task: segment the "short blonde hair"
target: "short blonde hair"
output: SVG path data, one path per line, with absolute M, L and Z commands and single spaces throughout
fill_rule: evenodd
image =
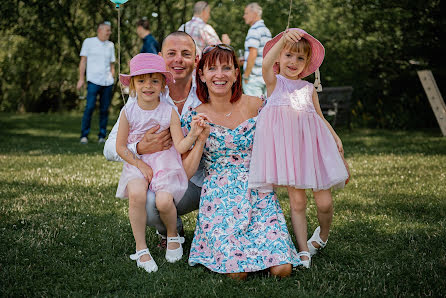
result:
M 142 79 L 151 78 L 153 75 L 158 74 L 162 77 L 162 91 L 160 92 L 163 92 L 166 85 L 166 80 L 165 76 L 161 73 L 147 73 L 149 74 L 144 74 L 140 75 L 132 76 L 130 81 L 129 88 L 129 95 L 133 97 L 136 97 L 136 89 L 134 81 L 138 79 Z
M 301 38 L 298 42 L 294 43 L 290 43 L 286 42 L 282 50 L 286 50 L 291 52 L 302 53 L 306 55 L 307 59 L 305 66 L 305 69 L 310 64 L 311 60 L 312 51 L 311 44 L 305 38 Z M 279 69 L 279 73 L 280 71 L 280 65 L 278 65 Z

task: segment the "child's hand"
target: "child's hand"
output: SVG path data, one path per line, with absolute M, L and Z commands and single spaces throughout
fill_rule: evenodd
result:
M 137 167 L 141 172 L 144 176 L 146 180 L 150 183 L 153 177 L 153 171 L 151 167 L 146 164 L 146 163 L 141 160 L 138 160 L 137 163 Z
M 348 177 L 346 181 L 345 180 L 345 185 L 347 185 L 349 181 L 351 176 L 348 163 L 346 161 L 343 155 L 342 154 L 342 159 L 344 163 L 344 167 L 345 166 L 348 173 Z
M 338 150 L 343 158 L 344 155 L 344 151 L 343 147 L 342 142 L 339 137 L 336 137 L 335 139 Z
M 293 44 L 298 42 L 303 36 L 304 35 L 301 31 L 294 29 L 287 29 L 283 35 L 284 41 L 287 43 Z
M 205 123 L 205 125 L 202 132 L 198 137 L 197 140 L 200 141 L 206 141 L 210 133 L 210 127 L 208 123 Z
M 191 124 L 191 129 L 190 134 L 195 138 L 197 138 L 203 131 L 206 126 L 209 119 L 208 118 L 205 114 L 201 113 L 197 114 L 198 115 L 193 116 Z

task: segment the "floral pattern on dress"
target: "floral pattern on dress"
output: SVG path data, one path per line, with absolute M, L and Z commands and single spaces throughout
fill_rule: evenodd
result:
M 256 117 L 246 120 L 233 130 L 211 123 L 210 135 L 205 144 L 203 155 L 206 173 L 202 189 L 196 227 L 189 258 L 189 265 L 202 264 L 214 272 L 223 273 L 252 272 L 283 264 L 299 265 L 300 261 L 289 234 L 283 214 L 277 197 L 274 192 L 264 193 L 253 190 L 248 190 L 248 174 L 256 121 Z M 185 131 L 190 130 L 190 124 L 196 111 L 190 110 L 182 118 L 182 126 Z

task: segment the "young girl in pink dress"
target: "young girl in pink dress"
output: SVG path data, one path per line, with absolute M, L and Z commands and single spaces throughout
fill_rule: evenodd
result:
M 258 118 L 249 176 L 249 188 L 256 188 L 270 191 L 274 185 L 287 187 L 289 196 L 292 222 L 299 249 L 299 254 L 303 267 L 310 268 L 311 256 L 326 245 L 333 214 L 333 204 L 330 189 L 343 187 L 349 174 L 344 164 L 342 142 L 329 123 L 323 117 L 314 85 L 301 79 L 311 74 L 321 65 L 324 57 L 324 48 L 320 42 L 301 29 L 290 29 L 276 36 L 265 45 L 263 53 L 264 58 L 262 69 L 267 88 L 268 99 Z M 306 200 L 305 189 L 312 189 L 317 207 L 319 224 L 321 224 L 307 243 Z
M 165 257 L 168 262 L 175 262 L 181 259 L 183 253 L 182 244 L 185 240 L 177 234 L 176 223 L 177 217 L 175 205 L 183 196 L 188 186 L 188 179 L 182 165 L 180 154 L 189 150 L 202 130 L 197 121 L 193 120 L 193 126 L 188 136 L 184 137 L 181 129 L 179 117 L 171 105 L 160 101 L 160 93 L 165 90 L 166 84 L 173 81 L 173 75 L 166 70 L 165 62 L 161 56 L 146 53 L 136 55 L 130 62 L 130 75 L 120 74 L 120 82 L 125 86 L 129 86 L 130 94 L 137 97 L 136 101 L 126 104 L 120 117 L 116 143 L 116 151 L 125 162 L 123 168 L 116 195 L 120 198 L 129 197 L 129 217 L 136 244 L 136 253 L 129 257 L 137 262 L 137 266 L 143 268 L 148 272 L 155 272 L 158 268 L 149 251 L 145 240 L 146 214 L 145 206 L 148 187 L 156 193 L 156 205 L 161 218 L 167 229 L 167 240 L 168 244 Z M 127 143 L 134 143 L 142 139 L 146 131 L 156 125 L 160 125 L 159 132 L 169 128 L 174 144 L 170 149 L 138 157 L 127 148 Z

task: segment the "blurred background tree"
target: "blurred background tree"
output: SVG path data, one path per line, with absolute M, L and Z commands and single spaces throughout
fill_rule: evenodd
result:
M 326 49 L 326 56 L 321 69 L 323 86 L 354 86 L 352 112 L 353 125 L 392 128 L 438 127 L 435 118 L 416 74 L 417 69 L 426 68 L 432 70 L 444 97 L 445 93 L 444 45 L 446 25 L 444 5 L 440 0 L 409 0 L 403 1 L 385 0 L 294 0 L 290 26 L 303 28 L 322 42 Z M 113 33 L 111 39 L 117 47 L 117 12 L 110 1 L 64 0 L 42 2 L 34 0 L 11 0 L 3 3 L 0 9 L 0 111 L 37 112 L 51 112 L 83 109 L 84 101 L 75 88 L 78 77 L 79 52 L 84 39 L 96 35 L 96 25 L 105 20 L 111 21 Z M 131 0 L 121 6 L 121 72 L 128 72 L 128 61 L 139 52 L 141 41 L 136 35 L 135 24 L 142 17 L 147 17 L 151 23 L 151 32 L 160 43 L 164 36 L 173 31 L 192 17 L 192 8 L 195 2 L 191 0 Z M 212 7 L 210 23 L 219 34 L 228 33 L 236 50 L 243 49 L 244 40 L 249 27 L 242 18 L 244 7 L 252 1 L 238 0 L 208 0 Z M 263 7 L 263 18 L 274 36 L 284 30 L 287 24 L 289 0 L 259 0 L 259 4 Z M 116 111 L 123 105 L 117 85 L 111 108 Z

